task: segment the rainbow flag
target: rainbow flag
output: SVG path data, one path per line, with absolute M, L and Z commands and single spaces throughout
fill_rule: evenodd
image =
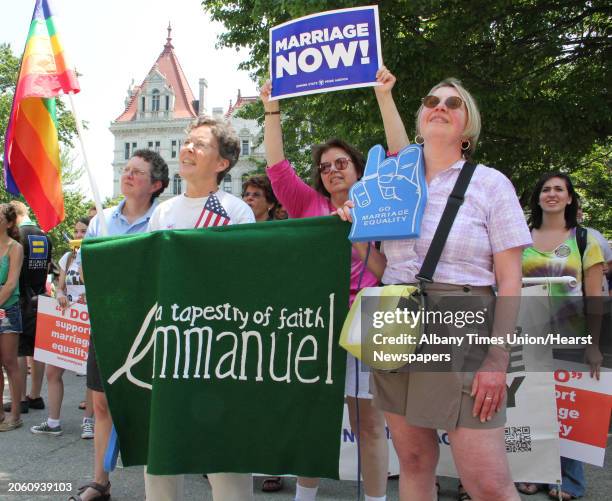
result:
M 41 228 L 48 231 L 64 220 L 64 204 L 61 184 L 59 150 L 55 97 L 61 93 L 76 92 L 80 90 L 74 70 L 68 67 L 62 47 L 55 28 L 53 14 L 48 0 L 36 0 L 34 11 L 26 43 L 5 138 L 4 165 L 4 175 L 7 191 L 17 196 L 22 194 L 35 213 Z

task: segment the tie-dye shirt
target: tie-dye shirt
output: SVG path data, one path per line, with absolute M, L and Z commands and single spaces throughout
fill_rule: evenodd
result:
M 582 263 L 576 239 L 576 229 L 574 228 L 567 239 L 552 251 L 541 251 L 531 247 L 524 249 L 522 259 L 522 269 L 524 277 L 551 277 L 572 276 L 576 278 L 576 285 L 572 286 L 568 284 L 551 284 L 551 296 L 582 296 L 583 271 L 599 263 L 603 263 L 603 256 L 596 240 L 589 232 L 587 236 L 587 243 Z

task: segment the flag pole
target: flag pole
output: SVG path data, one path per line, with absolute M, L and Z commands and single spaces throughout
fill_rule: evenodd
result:
M 68 94 L 74 118 L 76 123 L 77 133 L 81 146 L 85 166 L 88 176 L 93 195 L 96 208 L 100 223 L 101 235 L 99 236 L 107 236 L 108 232 L 105 219 L 103 216 L 103 209 L 98 187 L 91 171 L 88 160 L 85 146 L 83 129 L 80 121 L 78 117 L 73 97 L 73 92 L 69 92 Z

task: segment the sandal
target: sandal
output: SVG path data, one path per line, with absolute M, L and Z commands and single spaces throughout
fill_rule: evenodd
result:
M 460 482 L 458 485 L 457 498 L 458 501 L 469 501 L 472 499 L 471 497 Z
M 517 490 L 521 493 L 527 495 L 531 495 L 535 494 L 540 490 L 540 486 L 539 485 L 535 483 L 520 482 L 516 484 L 516 486 Z
M 559 491 L 555 488 L 549 490 L 548 495 L 551 499 L 558 500 L 560 499 L 564 501 L 569 501 L 573 499 L 577 499 L 577 497 L 567 492 L 563 491 L 564 490 Z
M 23 423 L 22 419 L 21 419 L 10 421 L 5 418 L 1 423 L 0 421 L 0 432 L 12 431 L 22 426 L 24 424 Z
M 110 491 L 111 484 L 110 481 L 105 486 L 96 482 L 91 482 L 82 486 L 77 489 L 77 495 L 70 496 L 67 501 L 83 501 L 82 494 L 89 488 L 93 489 L 93 490 L 98 492 L 98 495 L 97 495 L 87 501 L 107 501 L 111 498 Z
M 281 477 L 276 476 L 274 477 L 268 477 L 264 479 L 261 488 L 262 492 L 276 492 L 280 491 L 283 487 L 283 481 Z

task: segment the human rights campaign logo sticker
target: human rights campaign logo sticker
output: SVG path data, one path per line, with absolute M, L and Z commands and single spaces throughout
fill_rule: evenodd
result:
M 48 253 L 49 251 L 47 238 L 45 236 L 35 235 L 28 235 L 29 255 L 30 261 L 35 260 L 41 260 L 46 262 L 48 258 Z
M 385 158 L 385 151 L 382 146 L 376 145 L 370 149 L 363 177 L 348 191 L 355 208 L 351 209 L 353 223 L 349 237 L 352 242 L 418 238 L 423 214 L 427 200 L 427 194 L 422 147 L 418 145 L 410 145 L 400 151 L 396 157 Z

